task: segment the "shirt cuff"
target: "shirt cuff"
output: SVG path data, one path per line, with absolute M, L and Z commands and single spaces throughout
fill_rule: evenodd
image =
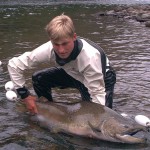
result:
M 25 88 L 27 87 L 22 87 L 24 88 L 20 88 L 16 89 L 16 90 L 18 94 L 21 98 L 22 99 L 24 99 L 30 95 L 30 91 L 29 93 L 28 89 Z

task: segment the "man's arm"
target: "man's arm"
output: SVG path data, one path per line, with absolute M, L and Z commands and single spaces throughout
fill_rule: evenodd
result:
M 99 52 L 96 50 L 92 48 L 90 50 L 86 51 L 81 51 L 81 52 L 78 64 L 79 66 L 79 72 L 81 72 L 83 74 L 84 78 L 83 84 L 87 87 L 93 102 L 103 104 L 101 105 L 105 105 L 105 94 L 106 96 L 105 88 L 104 77 L 102 71 L 101 57 Z M 89 46 L 88 47 L 89 49 Z
M 19 96 L 20 94 L 21 99 L 26 100 L 23 102 L 25 102 L 28 109 L 31 113 L 37 113 L 37 109 L 35 103 L 35 97 L 30 95 L 30 93 L 26 87 L 25 86 L 25 82 L 24 71 L 31 68 L 36 66 L 37 64 L 50 61 L 51 56 L 52 48 L 51 42 L 48 42 L 44 44 L 31 52 L 26 52 L 20 56 L 19 57 L 15 57 L 10 60 L 9 59 L 8 68 L 9 74 L 11 79 L 14 84 L 16 90 L 18 94 Z
M 25 86 L 25 82 L 24 71 L 28 69 L 30 69 L 36 66 L 40 63 L 49 62 L 51 57 L 52 50 L 52 46 L 51 42 L 47 42 L 34 50 L 30 52 L 26 52 L 20 56 L 19 57 L 15 57 L 9 60 L 8 67 L 9 74 L 11 79 L 15 86 L 15 89 L 22 88 Z
M 91 62 L 87 67 L 84 72 L 84 76 L 85 78 L 84 83 L 86 87 L 87 87 L 90 94 L 93 102 L 103 104 L 101 105 L 105 105 L 105 95 L 106 95 L 105 91 L 105 87 L 103 75 L 101 67 L 97 66 L 97 61 L 99 60 L 95 61 L 95 60 Z

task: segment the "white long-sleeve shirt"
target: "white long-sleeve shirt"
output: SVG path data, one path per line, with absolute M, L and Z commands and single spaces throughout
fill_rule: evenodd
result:
M 33 67 L 35 67 L 40 63 L 44 63 L 44 62 L 48 63 L 55 62 L 56 66 L 58 66 L 62 68 L 71 76 L 82 83 L 87 87 L 93 102 L 98 103 L 105 105 L 105 87 L 103 75 L 102 71 L 101 56 L 100 52 L 95 48 L 88 43 L 83 39 L 81 39 L 81 40 L 83 44 L 81 52 L 79 54 L 76 58 L 76 59 L 69 62 L 62 66 L 61 66 L 57 63 L 55 59 L 55 55 L 52 43 L 50 41 L 40 46 L 34 50 L 30 52 L 26 52 L 20 56 L 19 57 L 15 57 L 10 60 L 9 61 L 8 65 L 8 69 L 11 79 L 12 80 L 14 84 L 16 89 L 21 88 L 25 86 L 25 80 L 24 73 L 23 75 L 24 70 L 29 69 Z

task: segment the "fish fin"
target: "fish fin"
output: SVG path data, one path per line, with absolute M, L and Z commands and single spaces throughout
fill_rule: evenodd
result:
M 118 139 L 124 143 L 124 142 L 127 143 L 145 143 L 146 141 L 146 139 L 142 138 L 138 138 L 128 135 L 126 135 L 116 134 L 116 136 Z

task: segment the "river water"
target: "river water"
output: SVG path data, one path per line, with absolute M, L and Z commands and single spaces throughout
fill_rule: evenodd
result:
M 112 17 L 96 17 L 91 15 L 103 10 L 110 9 L 115 6 L 109 5 L 89 5 L 89 3 L 85 5 L 62 5 L 2 5 L 0 7 L 0 60 L 3 63 L 0 67 L 0 150 L 64 150 L 91 150 L 121 150 L 126 149 L 131 150 L 135 149 L 144 150 L 150 150 L 150 140 L 148 140 L 147 144 L 137 145 L 117 144 L 82 138 L 60 134 L 53 134 L 32 124 L 28 119 L 27 115 L 18 108 L 18 104 L 6 100 L 4 86 L 6 82 L 10 80 L 7 69 L 7 64 L 9 59 L 15 56 L 17 56 L 26 51 L 30 51 L 48 40 L 47 35 L 44 30 L 45 26 L 51 18 L 64 12 L 66 14 L 72 17 L 76 27 L 77 34 L 84 37 L 89 38 L 99 44 L 104 49 L 116 71 L 117 77 L 117 83 L 115 88 L 114 103 L 114 109 L 120 113 L 126 113 L 130 116 L 134 116 L 140 114 L 147 115 L 150 119 L 150 91 L 149 93 L 150 85 L 150 66 L 150 29 L 145 27 L 144 24 L 131 20 L 125 20 Z M 60 90 L 54 89 L 53 92 L 54 99 L 66 101 L 66 99 L 75 100 L 79 98 L 80 96 L 78 92 L 72 89 L 66 90 Z M 33 72 L 38 70 L 34 69 L 26 73 L 27 83 L 32 93 L 31 76 Z M 43 64 L 37 69 L 41 69 L 48 66 L 47 64 Z M 150 139 L 150 135 L 146 136 Z
M 49 5 L 64 4 L 148 4 L 150 3 L 149 0 L 91 0 L 93 1 L 89 0 L 1 0 L 0 3 L 0 5 L 36 5 L 34 4 L 43 5 Z

